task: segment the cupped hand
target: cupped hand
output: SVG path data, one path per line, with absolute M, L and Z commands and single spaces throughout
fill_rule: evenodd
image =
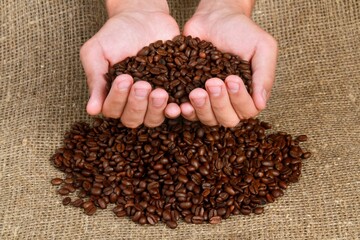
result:
M 184 28 L 184 34 L 193 36 L 213 43 L 219 50 L 237 55 L 241 58 L 250 62 L 252 71 L 252 87 L 253 91 L 252 96 L 248 93 L 242 80 L 237 76 L 232 75 L 227 77 L 224 81 L 214 78 L 207 80 L 205 84 L 206 90 L 202 89 L 195 89 L 189 94 L 190 103 L 185 103 L 180 106 L 182 115 L 189 120 L 199 120 L 205 124 L 210 125 L 215 125 L 219 124 L 228 127 L 236 126 L 240 120 L 256 116 L 259 112 L 265 108 L 274 80 L 277 55 L 277 43 L 272 36 L 267 33 L 254 23 L 250 18 L 251 10 L 243 11 L 240 6 L 222 4 L 226 2 L 217 1 L 221 6 L 210 7 L 210 2 L 206 5 L 200 5 L 197 11 L 194 15 L 186 24 Z
M 106 89 L 107 82 L 105 76 L 111 66 L 129 56 L 134 56 L 142 48 L 158 40 L 168 40 L 179 34 L 179 28 L 175 20 L 171 17 L 166 9 L 154 9 L 153 5 L 151 10 L 143 6 L 138 8 L 123 9 L 109 13 L 110 17 L 101 29 L 89 40 L 83 45 L 80 51 L 80 58 L 85 71 L 90 94 L 90 98 L 87 104 L 87 112 L 91 115 L 96 115 L 101 113 L 106 117 L 117 118 L 121 118 L 122 123 L 127 127 L 134 128 L 143 123 L 147 126 L 152 127 L 158 126 L 164 121 L 165 117 L 174 118 L 180 115 L 180 109 L 178 105 L 174 104 L 167 104 L 168 94 L 164 89 L 152 89 L 149 83 L 142 81 L 135 82 L 131 76 L 126 74 L 118 76 L 114 81 L 109 92 Z

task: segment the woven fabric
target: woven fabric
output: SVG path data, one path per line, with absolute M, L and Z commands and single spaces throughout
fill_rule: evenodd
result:
M 176 230 L 169 229 L 163 223 L 152 226 L 140 226 L 125 218 L 117 219 L 110 209 L 99 211 L 92 217 L 85 216 L 81 210 L 63 206 L 55 188 L 49 183 L 52 178 L 64 175 L 51 165 L 49 158 L 60 144 L 64 133 L 73 122 L 81 120 L 89 121 L 85 108 L 88 96 L 86 83 L 79 57 L 79 47 L 96 32 L 106 20 L 106 13 L 102 1 L 91 0 L 63 1 L 18 0 L 12 1 L 0 0 L 0 204 L 0 239 L 231 239 L 360 239 L 360 136 L 359 104 L 360 94 L 360 2 L 356 0 L 282 1 L 268 0 L 258 1 L 253 12 L 253 19 L 278 40 L 280 49 L 275 83 L 267 109 L 259 117 L 273 124 L 275 130 L 285 131 L 293 135 L 307 134 L 310 140 L 303 146 L 314 155 L 304 163 L 301 181 L 290 186 L 284 196 L 272 204 L 266 205 L 265 214 L 258 216 L 233 216 L 218 225 L 191 225 L 181 222 Z M 171 11 L 181 25 L 192 15 L 198 1 L 170 1 Z

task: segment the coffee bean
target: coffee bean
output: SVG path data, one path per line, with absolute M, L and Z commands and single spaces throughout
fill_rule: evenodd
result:
M 85 214 L 91 216 L 95 214 L 97 209 L 95 206 L 91 206 L 89 207 L 84 209 Z
M 70 193 L 68 189 L 66 188 L 60 188 L 58 191 L 59 194 L 62 195 L 68 195 Z
M 77 207 L 81 207 L 83 205 L 84 201 L 83 199 L 79 198 L 77 199 L 72 202 L 71 203 L 72 206 Z
M 183 202 L 178 205 L 183 209 L 188 209 L 192 207 L 192 203 L 190 202 Z
M 283 191 L 279 189 L 276 189 L 271 192 L 271 193 L 274 198 L 277 198 L 283 196 Z
M 55 178 L 51 180 L 51 184 L 54 185 L 61 185 L 63 182 L 63 180 L 59 178 Z
M 246 207 L 242 208 L 241 207 L 240 212 L 244 215 L 249 215 L 251 212 L 251 208 L 250 207 L 244 208 Z
M 71 198 L 69 197 L 65 197 L 62 201 L 62 203 L 64 206 L 70 204 L 71 202 Z
M 299 136 L 295 139 L 299 141 L 300 142 L 304 142 L 308 140 L 306 139 L 308 139 L 306 135 L 301 135 Z
M 219 224 L 221 221 L 221 217 L 219 216 L 214 216 L 210 218 L 209 223 L 212 224 Z
M 192 223 L 197 224 L 202 224 L 204 220 L 204 217 L 200 216 L 193 216 L 192 219 Z
M 101 199 L 98 199 L 98 204 L 101 209 L 106 209 L 107 208 L 107 204 L 105 200 L 103 198 L 99 198 Z
M 262 214 L 264 212 L 264 208 L 262 207 L 257 207 L 254 209 L 254 213 L 257 214 Z
M 91 188 L 91 194 L 96 195 L 100 195 L 101 193 L 101 189 L 98 187 L 95 187 Z
M 311 153 L 309 152 L 305 152 L 304 155 L 303 153 L 301 157 L 304 159 L 307 159 L 311 157 Z
M 174 229 L 177 227 L 177 222 L 175 221 L 166 221 L 166 224 L 169 228 Z

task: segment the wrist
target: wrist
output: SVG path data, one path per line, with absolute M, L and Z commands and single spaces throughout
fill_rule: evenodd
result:
M 142 10 L 140 11 L 155 12 L 163 12 L 169 14 L 169 8 L 166 0 L 154 0 L 150 1 L 138 0 L 105 0 L 105 3 L 108 15 L 109 18 L 121 12 L 130 11 L 137 11 Z
M 226 11 L 237 12 L 246 15 L 247 17 L 251 17 L 251 14 L 255 4 L 255 0 L 220 0 L 222 1 L 216 0 L 201 0 L 196 11 L 196 14 L 208 14 L 217 11 Z

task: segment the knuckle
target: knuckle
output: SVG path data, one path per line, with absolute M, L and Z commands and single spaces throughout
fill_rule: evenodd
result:
M 146 121 L 145 123 L 144 121 L 144 125 L 149 128 L 153 128 L 157 127 L 161 125 L 163 121 L 159 122 L 150 121 Z
M 239 122 L 239 120 L 237 121 L 227 121 L 221 124 L 221 125 L 225 127 L 230 128 L 236 127 Z
M 102 115 L 107 118 L 111 118 L 116 119 L 120 117 L 119 115 L 111 112 L 103 111 Z
M 138 104 L 134 103 L 136 104 L 130 104 L 129 109 L 131 113 L 135 115 L 141 113 L 142 113 L 146 111 L 146 106 L 141 105 L 143 104 Z
M 278 43 L 276 39 L 270 35 L 268 35 L 267 42 L 268 46 L 273 49 L 278 50 Z
M 136 128 L 138 127 L 143 123 L 134 121 L 129 121 L 123 120 L 122 123 L 125 127 L 130 128 Z
M 83 58 L 84 56 L 88 51 L 89 48 L 90 50 L 91 46 L 91 40 L 89 40 L 83 44 L 80 48 L 80 58 Z

